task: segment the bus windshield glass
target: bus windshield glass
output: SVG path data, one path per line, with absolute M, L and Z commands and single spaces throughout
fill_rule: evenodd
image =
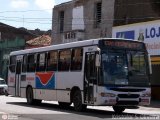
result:
M 123 50 L 117 49 L 111 49 L 106 50 L 102 50 L 102 64 L 103 84 L 110 85 L 125 85 L 138 86 L 149 85 L 149 79 L 147 75 L 147 70 L 148 66 L 146 61 L 147 57 L 145 54 L 145 52 L 128 50 L 122 49 Z

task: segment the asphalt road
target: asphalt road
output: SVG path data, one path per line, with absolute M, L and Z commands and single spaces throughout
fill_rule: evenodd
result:
M 126 109 L 124 113 L 125 114 L 117 115 L 116 115 L 112 109 L 112 107 L 88 107 L 88 109 L 84 112 L 75 112 L 72 106 L 67 108 L 62 108 L 55 102 L 51 102 L 43 101 L 41 105 L 37 106 L 33 106 L 27 105 L 26 100 L 27 99 L 22 98 L 18 98 L 9 96 L 9 97 L 4 96 L 0 96 L 0 120 L 9 120 L 7 119 L 14 120 L 12 119 L 17 120 L 96 120 L 115 119 L 121 119 L 125 118 L 132 119 L 147 119 L 145 118 L 152 119 L 158 119 L 160 114 L 160 108 L 140 107 L 140 109 Z

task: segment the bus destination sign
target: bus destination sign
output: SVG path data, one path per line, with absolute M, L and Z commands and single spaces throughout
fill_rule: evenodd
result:
M 113 41 L 107 40 L 109 41 L 104 41 L 104 46 L 113 47 L 121 48 L 134 49 L 143 49 L 143 44 L 141 43 L 130 41 Z

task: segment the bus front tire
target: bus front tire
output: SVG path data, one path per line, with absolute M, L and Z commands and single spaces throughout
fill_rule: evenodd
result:
M 30 105 L 40 104 L 42 101 L 43 100 L 38 100 L 33 98 L 33 90 L 30 86 L 27 90 L 26 96 L 27 100 L 27 104 Z
M 80 112 L 86 110 L 87 105 L 82 104 L 82 98 L 80 90 L 78 90 L 74 92 L 73 98 L 73 102 L 75 111 L 76 111 Z
M 121 106 L 113 106 L 113 110 L 114 110 L 116 114 L 122 114 L 125 109 L 125 107 Z
M 27 90 L 26 95 L 27 100 L 27 104 L 32 105 L 33 105 L 34 101 L 33 96 L 33 91 L 31 87 L 30 86 Z

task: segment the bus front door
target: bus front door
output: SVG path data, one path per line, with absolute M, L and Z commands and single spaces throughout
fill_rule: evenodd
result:
M 92 105 L 94 104 L 94 89 L 97 84 L 96 75 L 96 69 L 95 62 L 96 52 L 89 52 L 85 54 L 85 71 L 84 86 L 84 102 Z
M 21 75 L 21 71 L 22 63 L 20 60 L 17 60 L 16 65 L 16 69 L 15 82 L 15 96 L 19 97 L 21 92 L 20 93 L 20 88 L 21 86 L 20 87 L 21 83 L 20 80 L 21 82 L 21 77 L 20 79 Z

